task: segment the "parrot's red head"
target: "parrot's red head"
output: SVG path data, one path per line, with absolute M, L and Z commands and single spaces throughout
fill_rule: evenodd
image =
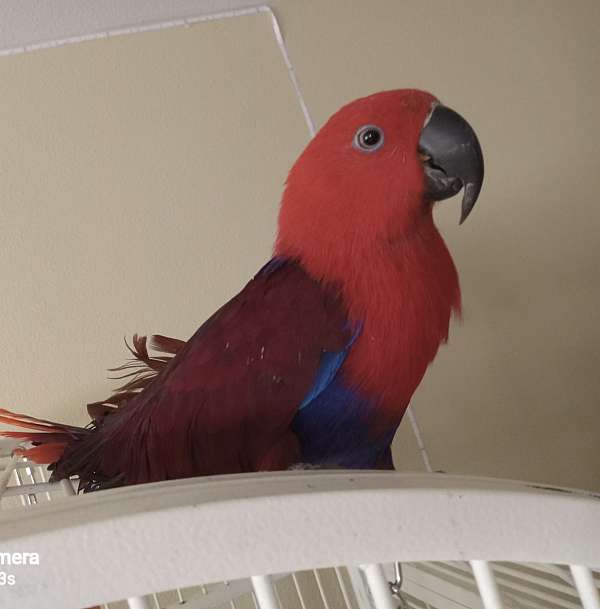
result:
M 331 117 L 306 148 L 290 171 L 280 211 L 276 255 L 297 259 L 312 276 L 331 285 L 339 285 L 351 319 L 363 328 L 360 339 L 352 350 L 347 366 L 352 382 L 389 399 L 394 417 L 405 406 L 441 343 L 447 339 L 451 311 L 460 309 L 460 295 L 457 272 L 448 251 L 432 220 L 432 203 L 453 196 L 463 189 L 461 222 L 468 216 L 479 194 L 483 179 L 483 159 L 477 138 L 471 127 L 459 114 L 439 103 L 430 93 L 410 89 L 381 92 L 349 103 Z
M 309 144 L 290 171 L 280 213 L 277 251 L 301 258 L 305 249 L 344 255 L 350 250 L 356 254 L 364 247 L 406 240 L 418 233 L 423 223 L 430 222 L 433 201 L 453 196 L 465 185 L 462 222 L 469 213 L 478 195 L 483 176 L 483 162 L 477 138 L 464 119 L 438 102 L 430 93 L 407 89 L 381 92 L 349 103 L 332 116 Z

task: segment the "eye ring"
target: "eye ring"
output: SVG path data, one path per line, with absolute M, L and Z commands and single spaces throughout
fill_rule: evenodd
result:
M 372 153 L 382 147 L 384 142 L 384 134 L 382 129 L 375 125 L 371 124 L 367 124 L 359 128 L 354 136 L 353 147 L 362 152 Z

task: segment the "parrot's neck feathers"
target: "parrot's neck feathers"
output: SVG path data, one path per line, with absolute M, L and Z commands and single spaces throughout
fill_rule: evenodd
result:
M 349 247 L 341 244 L 337 251 L 325 256 L 323 250 L 308 248 L 301 250 L 279 238 L 276 253 L 296 258 L 310 275 L 329 286 L 334 286 L 340 290 L 351 322 L 362 325 L 362 332 L 348 358 L 345 371 L 351 383 L 373 395 L 382 396 L 382 406 L 392 417 L 401 417 L 412 395 L 441 344 L 447 340 L 451 313 L 460 314 L 460 292 L 457 272 L 443 239 L 434 225 L 431 213 L 427 213 L 419 227 L 409 237 L 393 241 L 364 244 L 356 243 Z

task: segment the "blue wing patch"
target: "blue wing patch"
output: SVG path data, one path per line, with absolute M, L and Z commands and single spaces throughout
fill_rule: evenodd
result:
M 392 464 L 389 447 L 394 435 L 396 426 L 378 432 L 375 436 L 372 431 L 373 416 L 377 409 L 377 400 L 370 399 L 356 390 L 345 385 L 344 381 L 338 374 L 329 385 L 304 408 L 296 413 L 291 428 L 299 440 L 302 462 L 316 465 L 355 468 L 391 468 Z
M 323 352 L 316 378 L 311 388 L 299 406 L 299 411 L 307 406 L 316 398 L 330 385 L 346 358 L 350 349 L 360 334 L 362 327 L 361 325 L 357 327 L 349 341 L 342 351 L 338 352 Z
M 354 468 L 375 468 L 393 469 L 390 447 L 395 431 L 395 427 L 381 431 L 374 437 L 371 431 L 372 415 L 377 407 L 377 400 L 364 395 L 356 389 L 346 386 L 344 381 L 338 374 L 352 346 L 360 334 L 362 326 L 356 329 L 348 343 L 342 351 L 333 353 L 327 352 L 323 353 L 314 383 L 302 402 L 292 422 L 292 429 L 300 443 L 302 462 L 315 465 Z

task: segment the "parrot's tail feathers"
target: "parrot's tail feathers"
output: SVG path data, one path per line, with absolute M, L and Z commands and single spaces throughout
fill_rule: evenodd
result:
M 57 462 L 62 456 L 66 447 L 66 443 L 49 443 L 44 445 L 33 446 L 30 448 L 19 448 L 15 449 L 14 454 L 19 456 L 26 457 L 27 459 L 39 464 L 49 464 Z
M 154 335 L 149 338 L 134 333 L 131 346 L 126 341 L 126 346 L 133 356 L 129 361 L 118 367 L 108 370 L 112 372 L 122 372 L 121 376 L 111 377 L 117 379 L 130 379 L 107 398 L 98 402 L 88 404 L 87 409 L 89 414 L 96 424 L 107 415 L 123 405 L 149 386 L 151 383 L 173 358 L 176 353 L 185 345 L 185 341 L 160 335 Z M 149 355 L 148 347 L 155 351 L 169 355 Z
M 56 462 L 62 455 L 68 445 L 88 435 L 92 430 L 35 418 L 27 415 L 12 412 L 4 409 L 0 409 L 0 422 L 16 427 L 24 428 L 22 431 L 0 431 L 0 437 L 15 438 L 33 445 L 28 447 L 18 447 L 13 453 L 27 458 L 39 464 L 47 464 Z
M 76 434 L 82 431 L 82 428 L 54 422 L 48 420 L 42 419 L 19 413 L 15 413 L 6 409 L 0 408 L 0 421 L 12 425 L 23 428 L 40 430 L 41 431 L 52 431 L 59 428 L 61 431 L 70 432 Z

